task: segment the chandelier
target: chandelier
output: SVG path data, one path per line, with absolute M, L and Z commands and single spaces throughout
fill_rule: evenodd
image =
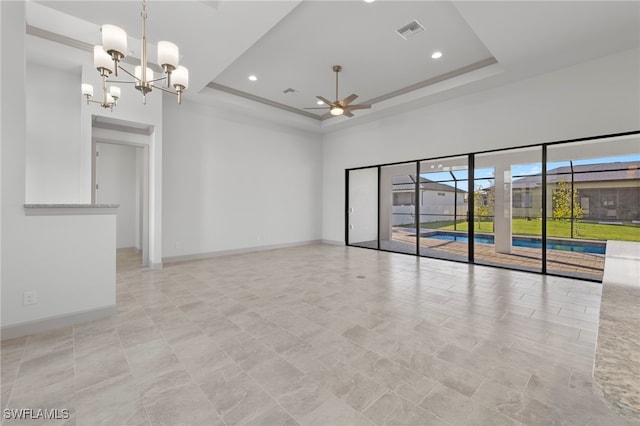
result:
M 114 25 L 105 24 L 101 27 L 102 37 L 102 45 L 94 46 L 94 65 L 102 78 L 102 86 L 103 96 L 102 101 L 92 100 L 93 94 L 93 85 L 82 83 L 82 94 L 86 97 L 87 103 L 96 103 L 105 108 L 113 109 L 121 95 L 120 87 L 107 83 L 132 83 L 136 89 L 142 93 L 143 104 L 146 104 L 146 95 L 155 88 L 178 96 L 178 104 L 181 104 L 182 94 L 188 87 L 188 69 L 178 64 L 179 51 L 176 45 L 168 41 L 159 41 L 157 47 L 157 62 L 162 68 L 164 75 L 159 78 L 154 78 L 154 71 L 148 67 L 146 29 L 146 0 L 143 0 L 141 15 L 142 19 L 141 60 L 139 66 L 135 66 L 133 74 L 119 64 L 127 55 L 127 35 L 124 30 Z M 125 81 L 109 80 L 112 74 L 118 78 L 118 69 L 133 78 L 133 81 Z

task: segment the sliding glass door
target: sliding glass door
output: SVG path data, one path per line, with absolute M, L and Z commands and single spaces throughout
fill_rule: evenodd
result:
M 381 167 L 380 172 L 380 248 L 384 250 L 412 254 L 416 254 L 416 162 L 412 162 Z
M 378 167 L 371 168 L 352 170 L 347 173 L 348 185 L 348 208 L 347 215 L 348 231 L 347 229 L 348 244 L 361 247 L 374 248 L 378 248 Z
M 493 265 L 538 272 L 542 272 L 542 196 L 540 183 L 542 175 L 542 146 L 501 151 L 475 155 L 474 186 L 474 259 L 477 264 Z
M 349 245 L 450 260 L 599 281 L 603 278 L 607 241 L 614 240 L 640 242 L 640 131 L 629 134 L 569 142 L 559 142 L 450 157 L 414 161 L 347 170 L 346 240 Z
M 469 177 L 468 156 L 458 157 L 430 160 L 420 162 L 418 203 L 419 207 L 419 255 L 451 260 L 468 261 L 468 235 Z
M 548 146 L 547 155 L 547 213 L 546 217 L 547 239 L 547 272 L 579 278 L 602 280 L 607 240 L 640 241 L 640 141 L 637 136 Z

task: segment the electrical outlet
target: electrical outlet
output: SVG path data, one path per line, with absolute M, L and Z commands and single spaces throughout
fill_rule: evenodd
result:
M 177 249 L 180 249 L 181 247 L 181 243 L 177 241 L 174 243 L 174 247 Z
M 23 304 L 26 305 L 36 304 L 37 302 L 36 292 L 34 291 L 28 291 L 23 293 Z

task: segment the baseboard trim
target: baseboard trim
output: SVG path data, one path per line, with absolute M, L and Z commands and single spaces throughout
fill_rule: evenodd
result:
M 89 310 L 81 311 L 69 314 L 58 315 L 36 320 L 0 327 L 0 340 L 5 340 L 24 336 L 37 333 L 44 332 L 77 324 L 96 320 L 108 317 L 114 315 L 117 311 L 117 305 L 113 305 L 105 307 Z
M 163 262 L 150 262 L 149 264 L 149 268 L 155 270 L 164 268 L 163 267 Z
M 279 249 L 318 244 L 322 244 L 324 240 L 310 240 L 308 241 L 298 242 L 278 244 L 262 246 L 228 250 L 194 254 L 190 255 L 175 256 L 163 258 L 163 263 L 174 263 L 199 260 L 223 256 L 242 254 Z

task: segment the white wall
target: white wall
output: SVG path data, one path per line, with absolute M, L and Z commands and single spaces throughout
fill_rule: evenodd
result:
M 25 19 L 24 2 L 0 2 L 2 10 L 0 29 L 2 33 L 0 51 L 2 57 L 1 68 L 2 102 L 1 117 L 2 162 L 1 191 L 2 250 L 1 323 L 3 327 L 26 322 L 113 306 L 115 302 L 115 217 L 111 215 L 71 216 L 25 216 L 26 133 L 27 111 L 25 51 L 24 39 Z M 23 306 L 24 291 L 37 291 L 38 304 Z
M 24 217 L 20 224 L 20 238 L 12 241 L 13 249 L 10 255 L 3 250 L 4 261 L 11 260 L 11 264 L 4 264 L 2 295 L 2 326 L 5 326 L 108 307 L 114 307 L 116 303 L 115 274 L 115 214 L 101 215 L 64 215 Z M 36 291 L 38 304 L 23 306 L 23 295 L 24 291 Z
M 532 78 L 364 124 L 325 135 L 323 139 L 323 240 L 344 241 L 344 172 L 346 168 L 480 151 L 484 150 L 636 130 L 640 129 L 640 51 L 627 51 Z
M 119 204 L 116 218 L 117 222 L 116 243 L 116 248 L 131 248 L 136 246 L 136 232 L 140 230 L 136 224 L 140 219 L 139 214 L 141 214 L 139 205 L 141 195 L 137 189 L 137 175 L 141 166 L 137 161 L 137 151 L 143 149 L 131 146 L 108 143 L 96 143 L 96 151 L 100 154 L 96 159 L 96 182 L 98 186 L 96 193 L 96 202 L 104 204 Z
M 82 195 L 80 174 L 81 148 L 80 115 L 80 104 L 78 100 L 78 88 L 81 83 L 81 71 L 79 67 L 76 71 L 54 69 L 37 64 L 27 62 L 27 79 L 29 83 L 26 88 L 27 100 L 26 126 L 27 130 L 26 157 L 26 203 L 78 203 L 82 201 Z
M 164 108 L 163 215 L 163 257 L 182 256 L 255 247 L 303 242 L 321 239 L 322 173 L 322 149 L 320 136 L 268 123 L 255 118 L 192 102 L 186 99 L 181 106 L 167 103 Z

